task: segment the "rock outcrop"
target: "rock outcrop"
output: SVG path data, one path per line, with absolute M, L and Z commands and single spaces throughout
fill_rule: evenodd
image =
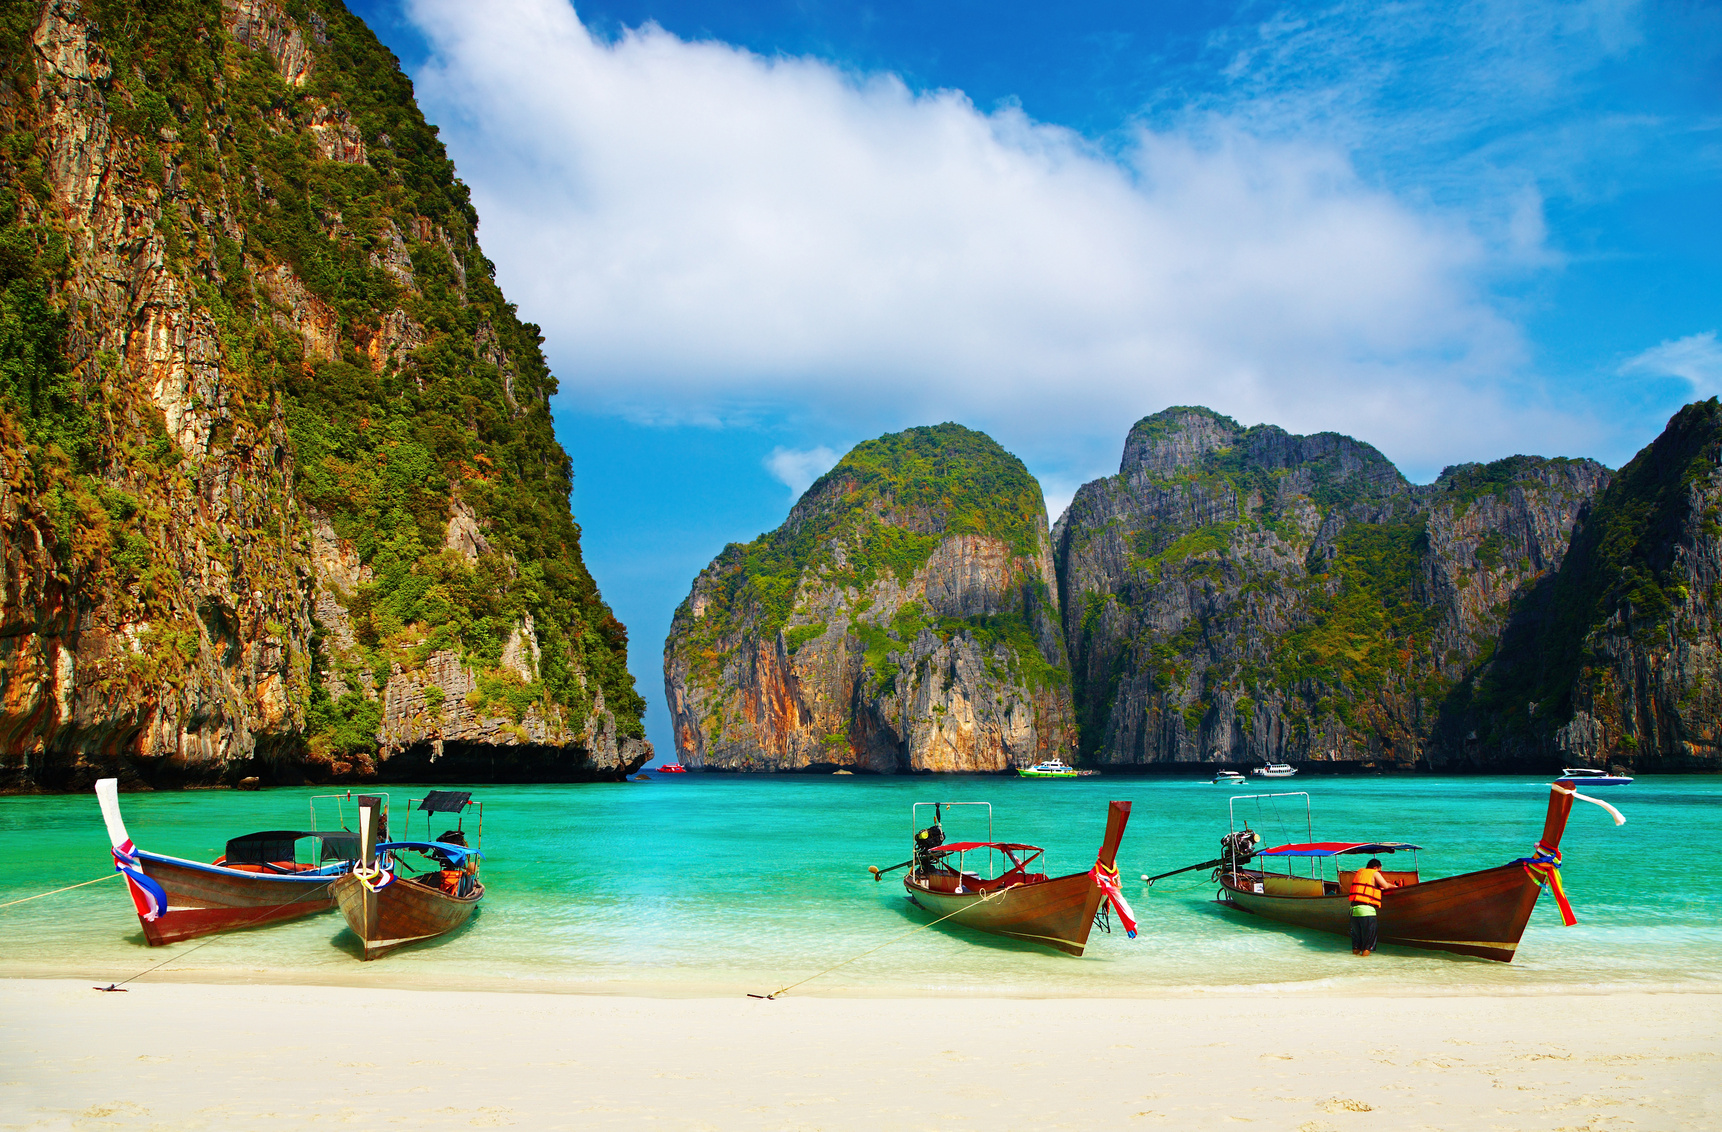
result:
M 1246 427 L 1203 408 L 1174 408 L 1139 421 L 1128 436 L 1119 475 L 1084 485 L 1053 532 L 1059 591 L 1085 762 L 1118 768 L 1180 763 L 1246 764 L 1273 761 L 1429 768 L 1487 764 L 1488 757 L 1456 719 L 1453 699 L 1488 663 L 1514 609 L 1560 568 L 1574 525 L 1609 476 L 1595 461 L 1523 457 L 1447 469 L 1433 485 L 1413 487 L 1374 448 L 1339 434 L 1293 436 L 1273 426 Z
M 1722 408 L 1714 398 L 1682 408 L 1658 438 L 1615 475 L 1592 505 L 1561 564 L 1519 604 L 1491 663 L 1455 697 L 1454 716 L 1473 758 L 1481 761 L 1560 765 L 1620 765 L 1645 771 L 1722 770 Z
M 782 527 L 746 545 L 731 545 L 699 576 L 675 616 L 665 647 L 665 683 L 680 761 L 687 766 L 729 770 L 998 771 L 1073 752 L 1075 736 L 1042 495 L 1022 464 L 985 435 L 947 424 L 905 431 L 859 445 L 802 496 Z
M 477 217 L 391 55 L 335 0 L 298 2 L 165 0 L 109 28 L 75 0 L 9 6 L 0 43 L 0 790 L 76 788 L 105 773 L 135 784 L 451 777 L 618 778 L 645 762 L 640 700 L 625 669 L 626 637 L 585 571 L 568 502 L 569 461 L 553 438 L 547 401 L 554 388 L 534 328 L 516 320 L 474 238 Z

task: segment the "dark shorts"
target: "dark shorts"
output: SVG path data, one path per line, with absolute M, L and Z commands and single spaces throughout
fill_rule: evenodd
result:
M 1377 945 L 1379 915 L 1351 916 L 1351 937 L 1353 949 L 1357 951 L 1373 951 Z

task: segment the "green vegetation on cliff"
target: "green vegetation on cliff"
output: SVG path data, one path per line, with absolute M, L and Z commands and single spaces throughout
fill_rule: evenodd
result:
M 326 517 L 371 574 L 346 601 L 358 647 L 357 658 L 320 657 L 354 693 L 447 647 L 480 670 L 484 702 L 518 718 L 535 700 L 556 706 L 576 730 L 600 689 L 622 737 L 640 737 L 643 704 L 626 669 L 627 637 L 584 566 L 569 503 L 571 463 L 554 437 L 548 402 L 557 385 L 543 358 L 538 327 L 519 321 L 476 242 L 477 213 L 395 59 L 338 0 L 280 0 L 309 65 L 294 86 L 258 39 L 242 44 L 225 26 L 222 0 L 83 0 L 120 174 L 138 177 L 137 193 L 160 203 L 165 265 L 217 326 L 226 419 L 211 434 L 211 455 L 286 424 L 299 499 Z M 102 518 L 86 524 L 90 560 L 146 573 L 156 516 L 107 484 L 191 472 L 147 399 L 97 413 L 116 393 L 114 368 L 131 359 L 99 358 L 67 339 L 68 314 L 51 296 L 66 276 L 65 239 L 42 176 L 45 145 L 26 112 L 36 75 L 30 34 L 44 6 L 38 0 L 6 0 L 0 10 L 10 128 L 0 145 L 0 409 L 28 439 L 45 501 Z M 301 685 L 312 748 L 338 753 L 375 749 L 379 706 L 357 693 L 332 703 L 320 679 Z M 542 648 L 534 681 L 517 688 L 497 669 L 506 640 L 529 615 Z M 455 514 L 467 515 L 485 543 L 476 556 L 445 548 L 445 532 Z M 171 623 L 176 613 L 143 594 L 142 618 Z M 36 205 L 22 218 L 17 201 L 27 193 Z
M 1672 418 L 1664 432 L 1616 474 L 1573 535 L 1572 543 L 1554 579 L 1525 608 L 1502 642 L 1498 660 L 1474 689 L 1469 707 L 1500 736 L 1546 736 L 1572 717 L 1575 685 L 1599 662 L 1593 637 L 1618 615 L 1624 619 L 1623 632 L 1643 647 L 1666 642 L 1674 608 L 1689 597 L 1679 576 L 1679 544 L 1697 534 L 1718 534 L 1715 507 L 1693 515 L 1694 487 L 1707 488 L 1722 458 L 1722 404 L 1713 398 L 1685 406 Z
M 819 573 L 829 585 L 863 590 L 888 574 L 906 582 L 947 536 L 970 534 L 1000 539 L 1019 557 L 1033 558 L 1045 509 L 1039 486 L 1021 462 L 984 434 L 950 422 L 887 435 L 858 445 L 806 491 L 785 525 L 745 545 L 730 544 L 715 563 L 720 581 L 702 631 L 715 637 L 728 631 L 736 617 L 749 616 L 760 635 L 770 637 L 790 619 L 800 581 L 809 572 Z

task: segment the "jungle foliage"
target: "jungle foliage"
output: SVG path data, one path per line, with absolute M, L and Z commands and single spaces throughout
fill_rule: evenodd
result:
M 700 633 L 715 640 L 745 618 L 761 636 L 771 637 L 789 621 L 803 577 L 817 574 L 826 585 L 863 591 L 886 575 L 905 583 L 951 535 L 972 534 L 1000 539 L 1019 557 L 1035 556 L 1045 507 L 1039 486 L 1021 462 L 984 434 L 951 423 L 910 429 L 859 444 L 806 491 L 783 526 L 747 544 L 730 544 L 713 564 L 718 578 Z
M 535 697 L 559 706 L 577 728 L 600 688 L 622 736 L 640 736 L 643 704 L 626 669 L 627 633 L 602 600 L 580 554 L 578 527 L 570 513 L 571 463 L 554 436 L 548 402 L 557 385 L 542 355 L 539 327 L 520 321 L 474 238 L 478 220 L 467 192 L 393 55 L 337 0 L 282 0 L 313 58 L 303 86 L 289 86 L 268 53 L 239 44 L 223 29 L 222 0 L 84 0 L 92 36 L 112 68 L 103 88 L 117 142 L 165 197 L 161 224 L 169 263 L 220 327 L 224 379 L 232 384 L 235 416 L 261 430 L 283 421 L 292 447 L 298 495 L 352 542 L 372 579 L 347 598 L 362 654 L 356 665 L 335 664 L 349 689 L 451 647 L 479 668 L 495 668 L 512 627 L 531 615 L 543 650 L 536 678 L 525 690 L 498 689 L 488 702 L 517 716 Z M 75 468 L 88 461 L 94 428 L 87 406 L 101 396 L 99 367 L 87 367 L 82 387 L 69 376 L 63 313 L 51 294 L 60 236 L 18 224 L 13 194 L 0 206 L 0 404 L 20 420 L 32 443 Z M 345 752 L 375 747 L 375 707 L 358 695 L 333 701 L 317 686 L 309 706 L 314 743 Z M 41 4 L 7 0 L 0 10 L 0 37 L 10 59 L 28 64 L 28 34 Z M 12 136 L 0 148 L 9 193 L 29 192 L 41 159 L 31 139 Z M 474 562 L 444 548 L 444 532 L 455 508 L 471 513 L 490 548 Z M 309 305 L 327 310 L 335 327 L 333 356 L 312 356 L 291 318 Z M 364 159 L 350 164 L 324 158 L 310 127 L 344 125 L 363 140 Z M 389 321 L 399 310 L 423 332 L 390 349 Z M 276 282 L 285 265 L 310 298 Z M 15 66 L 9 82 L 31 80 Z

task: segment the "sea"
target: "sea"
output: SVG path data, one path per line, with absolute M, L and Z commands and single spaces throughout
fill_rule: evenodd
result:
M 1540 900 L 1512 964 L 1390 947 L 1359 959 L 1341 937 L 1280 926 L 1222 906 L 1206 867 L 1146 885 L 1137 878 L 1216 858 L 1221 836 L 1246 822 L 1271 844 L 1309 840 L 1412 841 L 1425 880 L 1487 867 L 1531 854 L 1543 821 L 1549 785 L 1532 777 L 1305 777 L 1226 788 L 1197 777 L 994 778 L 688 774 L 619 783 L 469 787 L 482 806 L 484 903 L 469 924 L 446 937 L 366 963 L 338 912 L 150 949 L 119 878 L 0 908 L 0 977 L 73 977 L 94 983 L 253 982 L 675 996 L 771 994 L 896 997 L 1115 997 L 1258 994 L 1493 995 L 1722 990 L 1722 894 L 1711 853 L 1722 840 L 1722 776 L 1643 776 L 1629 786 L 1590 789 L 1626 815 L 1621 827 L 1602 808 L 1576 803 L 1564 840 L 1564 883 L 1579 924 L 1563 927 L 1551 893 Z M 1085 871 L 1093 862 L 1111 799 L 1130 799 L 1134 809 L 1117 859 L 1140 935 L 1095 932 L 1081 959 L 941 923 L 907 903 L 898 870 L 876 881 L 867 866 L 888 867 L 908 858 L 915 803 L 982 803 L 944 811 L 949 837 L 1043 845 L 1049 875 Z M 265 829 L 356 827 L 353 803 L 329 787 L 122 794 L 122 808 L 133 842 L 149 850 L 206 861 L 222 854 L 227 838 Z M 0 905 L 112 872 L 107 840 L 94 794 L 0 797 Z M 425 834 L 422 815 L 406 831 L 400 817 L 424 788 L 388 787 L 395 836 Z

